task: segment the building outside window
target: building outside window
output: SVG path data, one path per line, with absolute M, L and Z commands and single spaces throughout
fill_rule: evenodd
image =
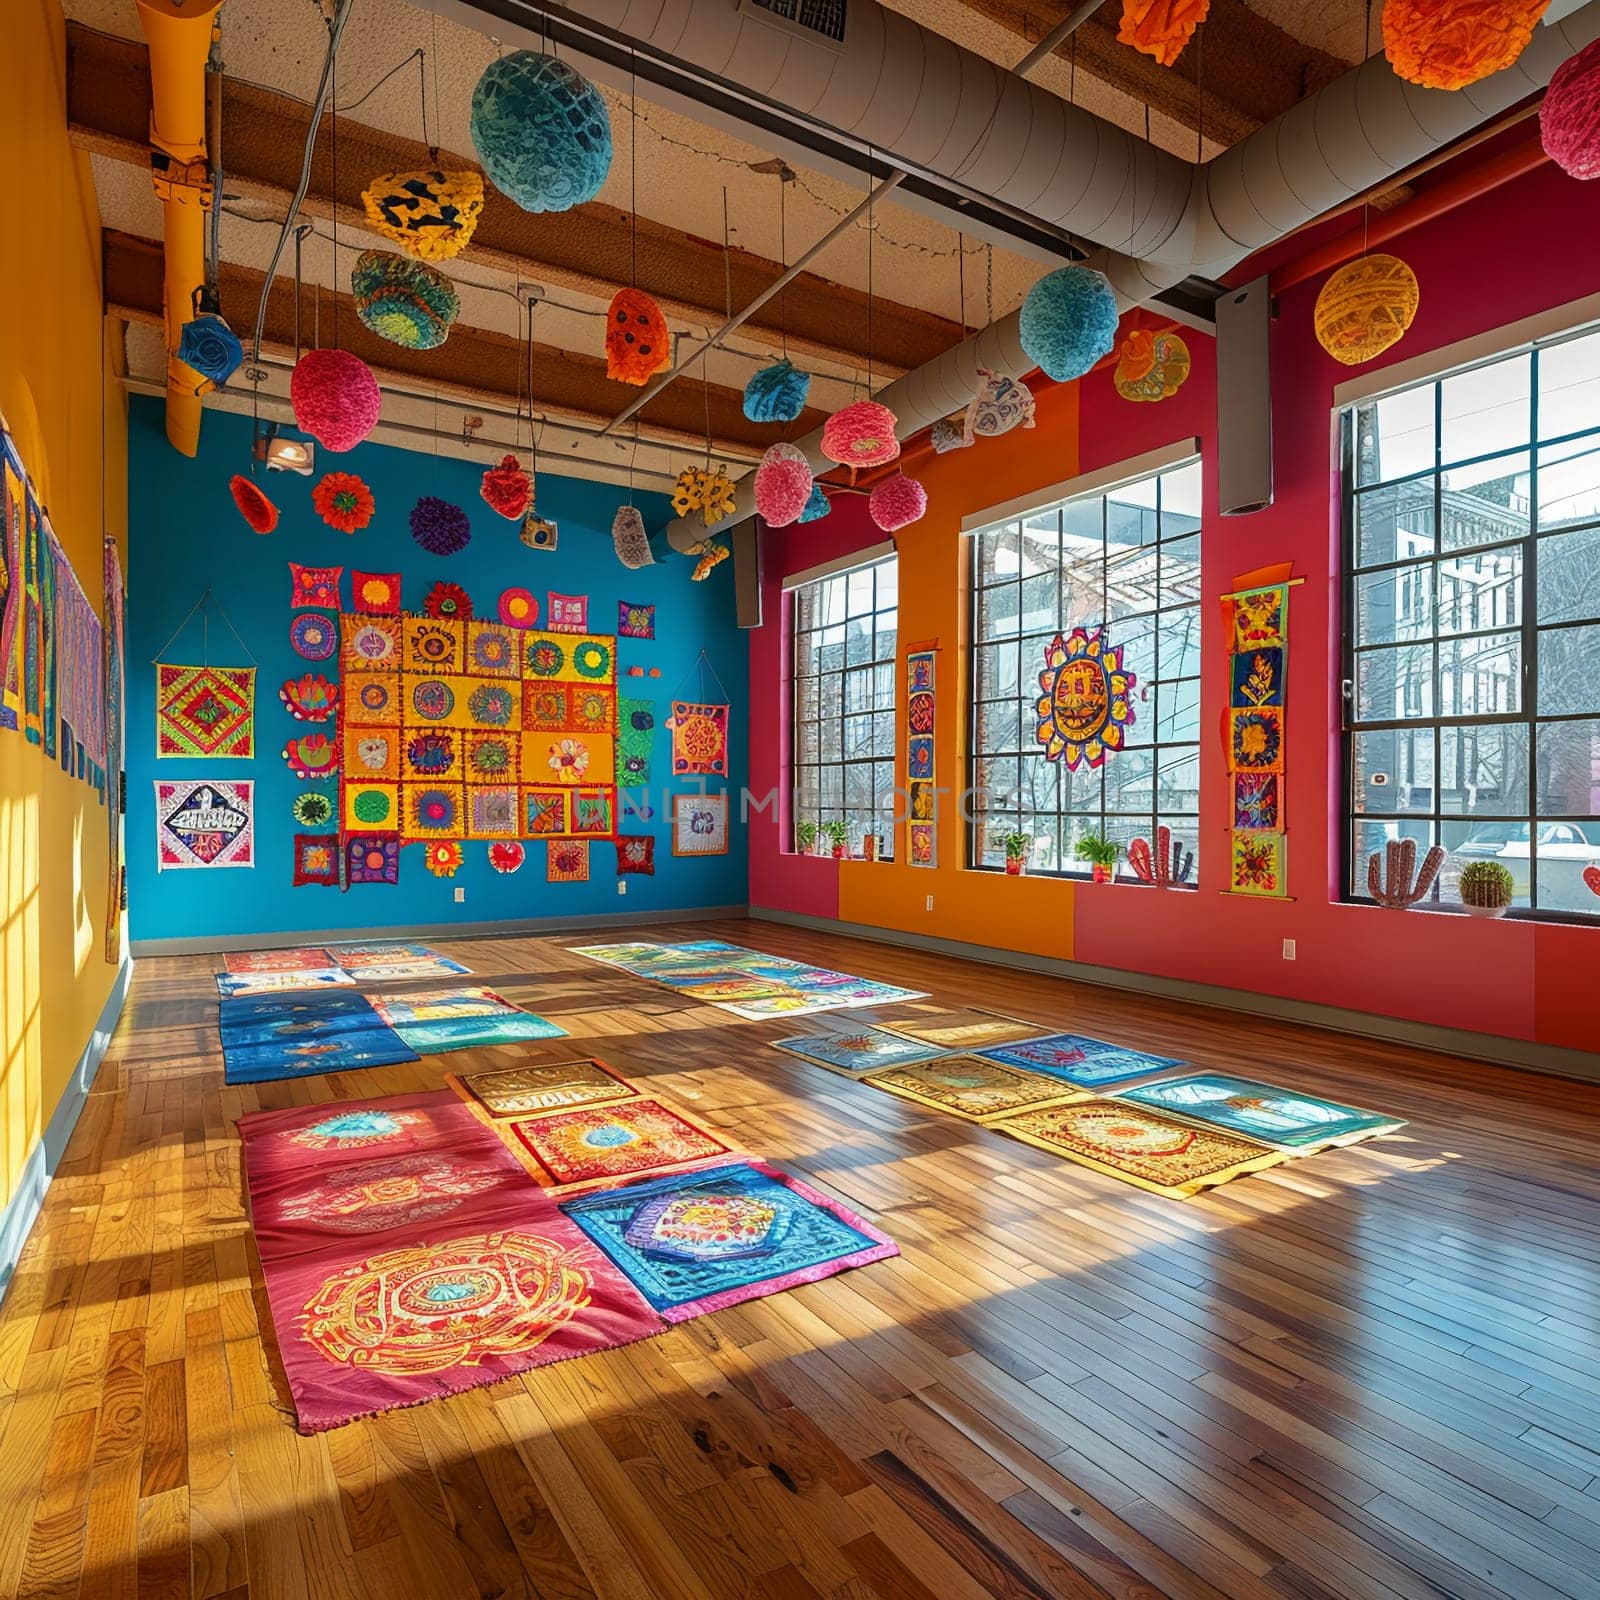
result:
M 1346 884 L 1351 898 L 1365 898 L 1367 857 L 1395 838 L 1414 838 L 1420 853 L 1440 842 L 1449 855 L 1433 900 L 1453 905 L 1461 867 L 1474 860 L 1499 860 L 1513 874 L 1514 912 L 1600 918 L 1600 899 L 1584 882 L 1585 869 L 1600 862 L 1600 332 L 1540 344 L 1352 406 L 1340 416 L 1345 522 Z
M 848 827 L 852 853 L 861 854 L 864 836 L 874 835 L 879 858 L 892 857 L 895 837 L 896 671 L 898 600 L 896 559 L 893 555 L 801 584 L 791 591 L 793 716 L 792 769 L 794 827 L 841 821 Z
M 1087 833 L 1100 833 L 1124 846 L 1165 824 L 1199 856 L 1199 745 L 1201 469 L 1198 460 L 993 524 L 971 536 L 972 635 L 969 865 L 1003 869 L 1002 834 L 1017 828 L 1033 837 L 1028 872 L 1087 877 L 1092 868 L 1075 857 L 1074 844 Z M 1135 676 L 1123 748 L 1107 750 L 1097 766 L 1091 750 L 1065 749 L 1053 760 L 1038 735 L 1039 679 L 1052 641 L 1080 629 L 1122 652 L 1122 665 Z

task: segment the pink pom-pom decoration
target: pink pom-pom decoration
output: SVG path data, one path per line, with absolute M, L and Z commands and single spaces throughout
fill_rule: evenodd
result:
M 771 446 L 765 453 L 755 475 L 754 496 L 757 510 L 770 527 L 782 527 L 795 522 L 808 503 L 813 485 L 814 475 L 809 461 L 802 451 L 792 444 L 780 442 Z
M 332 452 L 351 450 L 369 436 L 379 420 L 382 396 L 376 379 L 366 364 L 353 354 L 339 349 L 312 349 L 300 357 L 291 377 L 291 400 L 297 425 Z
M 870 493 L 868 507 L 872 521 L 884 532 L 894 532 L 919 520 L 927 510 L 927 494 L 921 483 L 900 472 L 877 483 Z
M 1600 177 L 1600 38 L 1561 65 L 1551 77 L 1540 111 L 1541 140 L 1545 153 L 1570 176 L 1584 181 Z
M 887 407 L 875 401 L 864 400 L 850 404 L 830 417 L 824 425 L 821 443 L 821 451 L 829 460 L 855 468 L 886 464 L 896 459 L 901 451 L 895 432 L 898 420 Z

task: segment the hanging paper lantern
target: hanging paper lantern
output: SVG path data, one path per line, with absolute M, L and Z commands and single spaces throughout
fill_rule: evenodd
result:
M 460 310 L 459 299 L 449 279 L 423 261 L 369 249 L 358 256 L 351 272 L 351 287 L 359 320 L 373 333 L 406 349 L 427 350 L 443 345 Z
M 653 564 L 655 559 L 641 513 L 633 505 L 624 505 L 618 509 L 613 520 L 612 533 L 615 554 L 624 567 L 635 570 Z
M 1210 0 L 1124 0 L 1117 40 L 1153 58 L 1163 66 L 1172 66 L 1209 12 Z
M 1558 68 L 1550 80 L 1540 111 L 1541 140 L 1545 153 L 1568 175 L 1584 181 L 1600 177 L 1600 39 L 1596 39 Z
M 366 527 L 375 515 L 375 501 L 371 491 L 360 477 L 351 473 L 337 471 L 324 474 L 312 491 L 313 505 L 324 522 L 336 530 L 349 534 Z
M 371 226 L 413 256 L 428 260 L 446 260 L 460 253 L 470 241 L 484 203 L 483 177 L 471 170 L 448 172 L 436 169 L 382 174 L 373 180 L 361 196 Z
M 936 455 L 941 455 L 956 450 L 970 447 L 975 440 L 966 435 L 964 416 L 960 424 L 949 418 L 942 418 L 933 424 L 929 432 L 929 442 Z
M 808 503 L 814 483 L 814 473 L 808 458 L 794 445 L 781 442 L 773 445 L 765 452 L 754 478 L 754 497 L 757 510 L 770 527 L 781 527 L 797 521 Z
M 686 553 L 698 558 L 691 575 L 691 581 L 698 582 L 704 581 L 719 564 L 728 558 L 731 552 L 727 546 L 713 539 L 706 538 L 690 546 Z
M 473 607 L 469 596 L 461 585 L 447 581 L 436 581 L 425 597 L 423 609 L 428 616 L 441 619 L 470 620 L 473 615 Z
M 742 409 L 747 419 L 760 423 L 786 422 L 799 418 L 805 406 L 811 381 L 811 376 L 797 368 L 785 358 L 776 364 L 759 370 L 749 380 L 743 392 Z
M 519 520 L 530 506 L 533 496 L 533 482 L 530 473 L 521 466 L 516 454 L 508 454 L 502 457 L 498 465 L 484 471 L 480 487 L 480 496 L 497 514 L 509 520 Z
M 213 385 L 223 385 L 243 361 L 243 351 L 240 341 L 220 314 L 205 312 L 185 323 L 181 329 L 178 359 Z
M 462 864 L 463 857 L 460 843 L 453 841 L 435 841 L 426 846 L 425 865 L 430 874 L 442 878 L 452 878 Z
M 597 89 L 570 66 L 546 54 L 523 50 L 498 59 L 486 68 L 473 93 L 470 121 L 471 138 L 491 181 L 520 207 L 531 212 L 559 212 L 592 200 L 602 187 L 612 160 L 612 137 L 606 103 Z
M 876 525 L 885 532 L 894 532 L 919 520 L 927 510 L 927 494 L 921 483 L 900 472 L 875 484 L 868 502 L 869 514 Z
M 526 856 L 525 847 L 519 841 L 497 841 L 490 844 L 488 851 L 488 858 L 491 866 L 497 873 L 510 874 L 517 872 L 524 864 Z
M 1022 308 L 1019 327 L 1020 342 L 1027 355 L 1052 379 L 1062 383 L 1082 376 L 1113 348 L 1118 323 L 1118 311 L 1111 286 L 1104 273 L 1082 266 L 1069 266 L 1046 275 L 1032 286 Z
M 633 287 L 624 287 L 617 292 L 610 303 L 605 341 L 608 378 L 640 387 L 669 363 L 671 353 L 671 334 L 660 307 L 650 296 Z
M 1145 329 L 1133 329 L 1122 341 L 1113 375 L 1113 386 L 1120 397 L 1135 402 L 1156 402 L 1174 395 L 1190 374 L 1191 359 L 1187 345 L 1177 333 L 1165 332 L 1157 334 Z
M 292 371 L 291 401 L 297 425 L 331 451 L 342 452 L 355 447 L 369 436 L 381 415 L 381 392 L 372 371 L 357 356 L 339 349 L 312 349 L 302 355 Z
M 1014 378 L 980 368 L 980 384 L 965 413 L 962 432 L 967 443 L 978 437 L 998 437 L 1018 426 L 1028 429 L 1035 427 L 1035 399 L 1029 387 Z
M 900 445 L 895 436 L 897 421 L 892 410 L 876 401 L 862 400 L 850 404 L 828 418 L 823 427 L 821 451 L 829 460 L 855 468 L 885 464 L 899 457 Z
M 532 628 L 537 624 L 539 608 L 537 599 L 526 587 L 509 587 L 500 594 L 498 605 L 498 614 L 501 622 L 520 629 Z
M 229 481 L 230 492 L 239 511 L 253 531 L 258 534 L 268 534 L 277 526 L 279 510 L 253 480 L 247 476 L 236 474 Z
M 424 550 L 436 555 L 445 556 L 453 554 L 465 547 L 471 536 L 470 523 L 466 512 L 461 508 L 436 496 L 424 495 L 419 498 L 410 514 L 409 523 L 413 539 Z
M 831 514 L 832 505 L 826 493 L 820 484 L 814 483 L 808 500 L 798 519 L 801 524 L 816 522 Z
M 1397 342 L 1410 326 L 1419 306 L 1420 288 L 1411 267 L 1394 256 L 1379 253 L 1359 258 L 1334 272 L 1320 289 L 1314 308 L 1314 330 L 1321 346 L 1342 364 L 1355 365 L 1370 360 Z
M 1382 23 L 1385 54 L 1397 76 L 1407 81 L 1440 90 L 1459 90 L 1511 65 L 1519 57 L 1548 6 L 1550 0 L 1385 0 Z

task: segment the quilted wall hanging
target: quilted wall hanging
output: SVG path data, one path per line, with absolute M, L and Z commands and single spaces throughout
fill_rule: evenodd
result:
M 729 696 L 702 648 L 695 665 L 674 694 L 668 724 L 672 737 L 672 771 L 674 776 L 726 776 L 728 772 Z M 693 679 L 694 696 L 688 698 L 683 692 Z
M 1111 645 L 1104 627 L 1096 629 L 1074 628 L 1065 639 L 1058 633 L 1046 648 L 1044 666 L 1038 678 L 1041 693 L 1035 703 L 1037 718 L 1035 736 L 1049 761 L 1063 761 L 1069 771 L 1076 771 L 1081 764 L 1098 769 L 1109 753 L 1124 748 L 1126 728 L 1136 720 L 1131 697 L 1137 676 L 1123 665 L 1123 647 Z
M 674 795 L 672 851 L 675 856 L 719 855 L 727 853 L 729 804 L 727 793 L 704 795 Z
M 937 680 L 935 648 L 907 652 L 907 681 L 907 777 L 908 811 L 907 860 L 914 867 L 933 868 L 937 866 L 935 733 Z
M 157 869 L 254 867 L 254 795 L 252 782 L 181 780 L 175 781 L 155 780 Z
M 194 757 L 250 759 L 254 756 L 255 667 L 220 667 L 157 663 L 157 757 Z

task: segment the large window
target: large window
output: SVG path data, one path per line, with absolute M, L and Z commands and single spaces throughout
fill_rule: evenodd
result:
M 1352 897 L 1366 897 L 1366 858 L 1394 837 L 1444 845 L 1449 855 L 1434 899 L 1453 905 L 1458 872 L 1471 860 L 1498 860 L 1512 871 L 1516 910 L 1570 917 L 1600 915 L 1600 899 L 1584 884 L 1584 870 L 1600 861 L 1600 332 L 1534 347 L 1351 407 L 1341 420 L 1346 532 L 1346 687 L 1347 881 Z
M 863 835 L 875 834 L 880 858 L 893 853 L 897 616 L 897 561 L 890 557 L 798 585 L 792 592 L 793 772 L 795 826 L 841 820 L 849 827 L 852 853 L 860 853 Z
M 973 536 L 973 703 L 969 861 L 973 867 L 1002 868 L 1002 834 L 1017 829 L 1033 836 L 1029 873 L 1088 875 L 1090 868 L 1074 856 L 1075 841 L 1092 831 L 1126 844 L 1165 823 L 1198 854 L 1201 466 L 1194 462 L 986 527 Z M 1065 748 L 1052 760 L 1039 739 L 1036 707 L 1048 646 L 1076 630 L 1103 631 L 1103 646 L 1121 649 L 1123 665 L 1135 678 L 1123 748 L 1107 751 L 1097 766 L 1091 749 Z

